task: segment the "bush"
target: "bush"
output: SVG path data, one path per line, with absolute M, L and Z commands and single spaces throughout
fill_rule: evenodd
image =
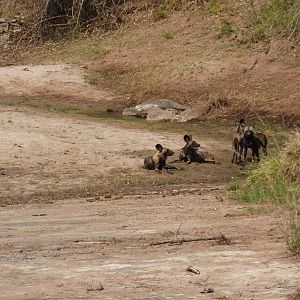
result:
M 270 4 L 262 8 L 260 12 L 256 14 L 252 20 L 247 26 L 245 41 L 253 42 L 257 42 L 262 41 L 269 42 L 271 38 L 274 34 L 283 37 L 292 37 L 299 38 L 300 32 L 300 1 L 296 0 L 272 0 Z
M 240 199 L 247 202 L 267 201 L 271 201 L 286 209 L 287 215 L 289 222 L 289 231 L 287 236 L 288 244 L 293 251 L 300 253 L 300 132 L 296 132 L 290 135 L 282 149 L 279 149 L 272 155 L 263 159 L 253 170 L 249 171 L 237 194 Z

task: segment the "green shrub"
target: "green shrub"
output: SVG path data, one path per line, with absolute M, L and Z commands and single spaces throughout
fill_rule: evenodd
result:
M 237 197 L 243 201 L 248 202 L 254 202 L 269 201 L 278 204 L 286 210 L 288 217 L 290 230 L 287 237 L 288 243 L 291 249 L 296 252 L 300 252 L 300 132 L 292 133 L 283 147 L 269 156 L 262 159 L 260 163 L 255 166 L 252 170 L 248 172 L 245 180 L 241 183 L 240 188 L 236 193 Z

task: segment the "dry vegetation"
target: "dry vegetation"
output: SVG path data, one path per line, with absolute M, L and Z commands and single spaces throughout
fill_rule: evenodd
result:
M 30 36 L 36 39 L 53 37 L 64 34 L 70 31 L 86 30 L 93 31 L 97 28 L 101 28 L 105 30 L 115 29 L 132 19 L 139 22 L 146 17 L 150 16 L 156 21 L 167 18 L 172 11 L 185 10 L 206 10 L 212 15 L 218 15 L 227 14 L 229 17 L 237 14 L 236 8 L 244 7 L 249 16 L 242 21 L 236 24 L 228 18 L 220 17 L 222 23 L 218 37 L 229 35 L 237 30 L 236 25 L 241 26 L 241 43 L 249 42 L 266 41 L 276 34 L 290 38 L 294 38 L 299 36 L 300 5 L 298 0 L 267 0 L 263 1 L 247 0 L 242 1 L 240 5 L 238 1 L 194 0 L 185 1 L 179 0 L 146 0 L 142 1 L 108 0 L 41 0 L 37 1 L 31 0 L 24 1 L 16 0 L 0 0 L 1 13 L 5 16 L 11 16 L 17 14 L 21 14 L 25 15 L 28 22 L 26 36 Z
M 278 146 L 271 156 L 264 158 L 260 164 L 248 173 L 246 178 L 239 190 L 239 186 L 233 186 L 230 188 L 238 190 L 238 197 L 244 201 L 248 202 L 259 201 L 270 201 L 280 205 L 283 209 L 288 221 L 287 240 L 291 249 L 297 253 L 300 253 L 300 132 L 294 132 L 287 137 L 287 141 L 283 147 Z

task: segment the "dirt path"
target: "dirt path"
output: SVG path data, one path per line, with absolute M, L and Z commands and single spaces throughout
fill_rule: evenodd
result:
M 0 299 L 219 299 L 285 299 L 296 290 L 299 280 L 300 263 L 288 253 L 280 227 L 281 219 L 272 215 L 269 208 L 237 204 L 229 200 L 221 178 L 235 173 L 227 162 L 230 155 L 230 144 L 221 139 L 215 140 L 206 136 L 201 136 L 201 143 L 215 150 L 217 156 L 222 158 L 222 165 L 185 166 L 179 181 L 193 172 L 199 179 L 193 184 L 188 182 L 182 190 L 172 184 L 177 175 L 165 174 L 161 176 L 141 169 L 143 154 L 152 152 L 153 145 L 162 140 L 168 147 L 178 150 L 182 145 L 180 134 L 151 132 L 65 114 L 44 113 L 35 110 L 1 107 L 0 112 L 1 201 L 0 214 L 0 266 L 1 270 Z M 212 241 L 187 243 L 180 245 L 151 246 L 149 243 L 178 238 L 218 236 L 223 234 L 232 241 L 228 246 Z M 159 183 L 134 193 L 120 193 L 125 178 L 130 190 L 134 177 L 137 185 L 152 182 Z M 95 285 L 101 281 L 104 287 L 104 291 L 88 291 L 90 285 Z M 100 193 L 104 182 L 114 187 L 108 195 Z M 189 264 L 200 270 L 200 276 L 185 271 Z M 98 186 L 99 195 L 92 193 L 88 196 L 90 186 Z M 85 196 L 76 191 L 83 186 L 87 188 Z M 205 288 L 214 288 L 214 293 L 202 294 Z M 19 204 L 5 206 L 6 199 Z M 40 200 L 30 203 L 31 197 Z

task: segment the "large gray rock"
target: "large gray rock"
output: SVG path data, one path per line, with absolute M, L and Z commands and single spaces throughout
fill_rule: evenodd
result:
M 171 100 L 165 99 L 158 99 L 154 100 L 150 100 L 136 106 L 124 109 L 123 114 L 125 116 L 147 117 L 147 120 L 159 121 L 160 119 L 164 121 L 168 120 L 170 121 L 177 115 L 181 113 L 189 107 L 187 107 L 182 105 Z M 151 114 L 149 118 L 147 116 L 151 111 Z
M 182 105 L 178 103 L 171 100 L 165 99 L 156 99 L 154 100 L 150 100 L 143 103 L 135 106 L 136 109 L 142 113 L 147 114 L 148 114 L 149 109 L 154 108 L 152 107 L 157 107 L 164 110 L 171 109 L 177 112 L 178 113 L 180 113 L 188 108 L 188 107 Z
M 180 114 L 175 116 L 172 120 L 172 122 L 186 122 L 198 120 L 204 120 L 208 110 L 208 105 L 203 105 L 203 107 L 194 108 L 190 108 L 184 111 Z
M 122 114 L 125 116 L 138 116 L 138 112 L 139 113 L 136 109 L 135 107 L 129 107 L 131 108 L 127 108 L 123 110 Z
M 154 106 L 148 110 L 147 121 L 171 121 L 176 115 L 176 111 L 174 110 L 165 110 Z

